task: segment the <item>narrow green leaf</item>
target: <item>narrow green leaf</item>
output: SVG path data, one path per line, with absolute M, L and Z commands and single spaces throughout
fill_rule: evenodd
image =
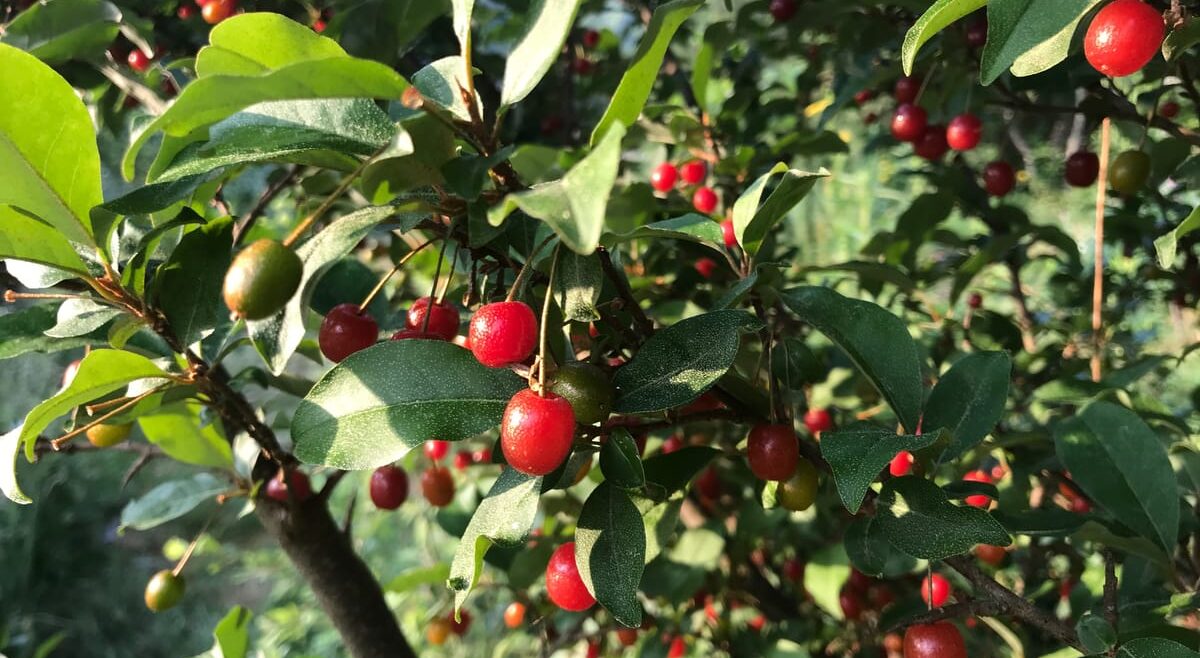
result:
M 0 258 L 15 258 L 32 266 L 48 266 L 58 272 L 71 273 L 59 280 L 74 278 L 70 275 L 88 274 L 88 268 L 68 240 L 55 228 L 6 206 L 0 205 Z
M 596 306 L 599 300 L 603 282 L 603 273 L 599 258 L 594 254 L 584 256 L 568 251 L 559 253 L 554 286 L 564 317 L 568 320 L 580 322 L 588 322 L 601 319 Z
M 217 624 L 213 632 L 214 639 L 213 658 L 245 658 L 249 645 L 250 622 L 253 617 L 253 613 L 242 606 L 234 606 Z
M 643 225 L 629 232 L 619 234 L 609 233 L 605 235 L 605 244 L 612 245 L 639 238 L 662 239 L 660 238 L 679 239 L 706 245 L 718 250 L 723 243 L 721 226 L 710 217 L 694 213 L 689 213 L 682 216 Z
M 169 232 L 180 227 L 196 224 L 204 224 L 205 220 L 190 208 L 184 208 L 175 218 L 156 226 L 141 237 L 132 255 L 127 261 L 121 274 L 122 285 L 140 295 L 144 295 L 146 289 L 148 268 L 155 257 L 164 261 L 167 256 L 158 252 L 160 244 Z
M 926 402 L 923 428 L 929 431 L 945 428 L 950 432 L 952 442 L 943 455 L 943 460 L 953 459 L 978 444 L 987 436 L 1003 414 L 1007 398 L 1012 365 L 1010 357 L 1005 352 L 977 352 L 966 356 L 954 364 L 939 380 Z
M 421 93 L 425 100 L 434 103 L 458 119 L 467 122 L 471 121 L 471 113 L 459 89 L 470 89 L 466 76 L 467 64 L 461 56 L 450 56 L 435 61 L 425 66 L 413 75 L 412 83 Z M 476 100 L 480 116 L 482 116 L 482 105 L 477 95 Z
M 36 3 L 18 14 L 6 27 L 0 41 L 26 51 L 48 64 L 55 65 L 75 59 L 92 59 L 101 54 L 118 34 L 121 12 L 116 6 L 103 0 L 54 0 L 46 3 Z
M 642 620 L 642 610 L 637 594 L 643 572 L 646 543 L 645 529 L 639 511 L 627 493 L 610 482 L 602 482 L 587 498 L 580 513 L 575 533 L 575 555 L 580 574 L 586 587 L 609 612 L 617 622 L 627 627 L 639 628 Z
M 538 0 L 527 13 L 529 26 L 526 33 L 507 58 L 500 99 L 501 109 L 506 108 L 526 98 L 558 58 L 583 0 Z
M 1011 539 L 1003 527 L 984 510 L 968 506 L 957 506 L 950 502 L 944 492 L 931 481 L 915 476 L 888 479 L 877 499 L 877 520 L 881 531 L 895 547 L 914 557 L 924 559 L 939 559 L 964 553 L 981 543 L 999 546 L 1009 546 Z
M 158 446 L 171 458 L 185 463 L 214 468 L 230 468 L 233 464 L 231 447 L 216 419 L 206 421 L 202 415 L 206 408 L 198 402 L 177 402 L 162 407 L 154 413 L 137 417 L 139 426 L 149 442 Z
M 635 442 L 626 429 L 619 428 L 612 431 L 607 440 L 600 449 L 599 465 L 606 480 L 623 489 L 636 489 L 642 487 L 646 481 L 642 462 Z
M 446 585 L 455 593 L 455 611 L 460 609 L 479 579 L 484 555 L 492 545 L 517 546 L 527 537 L 536 517 L 542 478 L 524 474 L 507 466 L 473 514 L 456 550 Z M 411 343 L 417 341 L 400 341 L 400 343 Z
M 1098 0 L 989 0 L 988 5 L 988 37 L 981 59 L 980 78 L 983 85 L 990 85 L 1022 56 L 1048 41 L 1053 41 L 1057 46 L 1040 51 L 1036 59 L 1029 57 L 1022 65 L 1022 72 L 1028 74 L 1049 68 L 1065 58 L 1070 41 L 1069 36 L 1080 19 Z M 1064 42 L 1060 35 L 1065 32 L 1069 35 Z
M 1155 637 L 1144 637 L 1131 640 L 1122 644 L 1116 658 L 1200 658 L 1200 653 L 1168 639 Z
M 450 575 L 450 565 L 444 562 L 440 562 L 432 566 L 426 567 L 416 567 L 405 571 L 395 577 L 384 585 L 384 590 L 393 593 L 402 593 L 423 585 L 435 585 L 444 584 Z
M 757 329 L 758 321 L 747 312 L 735 310 L 720 310 L 685 319 L 655 334 L 639 350 L 630 362 L 616 371 L 613 381 L 616 391 L 615 411 L 619 413 L 641 413 L 664 410 L 689 403 L 713 386 L 731 367 L 737 354 L 742 332 Z
M 877 428 L 844 430 L 822 434 L 820 448 L 822 455 L 830 465 L 839 494 L 846 508 L 853 514 L 857 514 L 868 489 L 877 478 L 884 467 L 902 450 L 914 452 L 933 444 L 938 438 L 937 433 L 932 432 L 921 435 L 898 435 L 893 431 Z
M 1195 231 L 1200 229 L 1200 206 L 1197 206 L 1177 227 L 1170 232 L 1158 238 L 1154 242 L 1157 255 L 1157 261 L 1160 268 L 1169 271 L 1174 265 L 1179 239 Z M 1200 25 L 1200 20 L 1195 22 Z
M 1077 531 L 1087 519 L 1086 516 L 1060 509 L 1052 508 L 1027 510 L 1013 513 L 998 510 L 992 514 L 1011 534 L 1019 534 L 1033 536 L 1061 537 L 1069 535 Z
M 181 517 L 206 501 L 213 500 L 215 496 L 227 490 L 229 485 L 210 474 L 201 472 L 185 479 L 171 480 L 161 483 L 139 498 L 131 501 L 122 510 L 118 531 L 130 528 L 137 530 L 147 530 Z
M 732 215 L 734 230 L 739 242 L 746 251 L 752 254 L 757 253 L 763 241 L 785 215 L 807 195 L 818 179 L 829 176 L 828 172 L 823 169 L 815 173 L 806 172 L 787 168 L 785 164 L 780 163 L 753 183 L 734 204 Z M 772 178 L 781 172 L 784 176 L 760 207 L 759 199 Z
M 11 358 L 30 352 L 42 352 L 47 353 L 76 348 L 103 340 L 102 336 L 94 334 L 77 336 L 70 338 L 53 338 L 43 333 L 56 326 L 56 313 L 54 304 L 36 304 L 11 312 L 0 315 L 0 360 Z
M 902 48 L 902 65 L 906 75 L 911 75 L 916 57 L 920 49 L 928 40 L 954 22 L 986 5 L 989 0 L 937 0 L 914 24 L 905 35 Z
M 453 28 L 458 39 L 463 57 L 469 60 L 471 47 L 471 21 L 474 4 L 474 0 L 451 0 L 453 11 Z
M 17 457 L 20 451 L 21 443 L 22 426 L 19 425 L 12 430 L 0 437 L 0 489 L 9 500 L 18 504 L 31 504 L 32 500 L 22 491 L 17 480 L 16 469 Z
M 1099 401 L 1088 405 L 1076 416 L 1060 424 L 1055 431 L 1056 452 L 1064 467 L 1070 471 L 1073 479 L 1088 496 L 1124 524 L 1170 553 L 1174 550 L 1179 527 L 1179 505 L 1176 479 L 1162 441 L 1133 411 L 1109 402 Z
M 886 399 L 907 431 L 914 432 L 919 422 L 924 392 L 921 376 L 921 362 L 915 344 L 903 322 L 883 308 L 868 302 L 846 298 L 831 290 L 818 287 L 798 287 L 783 292 L 781 298 L 785 305 L 801 319 L 811 324 L 845 351 Z
M 158 269 L 154 284 L 158 307 L 162 309 L 170 323 L 171 330 L 183 345 L 191 345 L 201 338 L 202 333 L 215 327 L 219 320 L 228 313 L 221 296 L 224 278 L 232 259 L 233 231 L 234 225 L 232 217 L 225 217 L 196 228 L 185 234 L 167 261 Z
M 65 300 L 57 310 L 57 320 L 54 326 L 45 331 L 46 335 L 53 338 L 70 338 L 90 334 L 123 313 L 120 309 L 85 298 L 73 298 Z
M 705 0 L 673 0 L 658 6 L 655 10 L 640 43 L 617 88 L 604 114 L 591 134 L 590 143 L 596 145 L 615 124 L 619 123 L 627 128 L 635 122 L 649 97 L 656 80 L 669 44 L 679 26 L 703 4 Z
M 498 425 L 509 399 L 524 386 L 523 380 L 508 370 L 485 368 L 465 349 L 442 341 L 407 340 L 383 342 L 354 354 L 326 373 L 297 408 L 291 427 L 296 456 L 306 463 L 321 464 L 347 470 L 370 469 L 392 462 L 431 438 L 452 441 L 468 438 Z

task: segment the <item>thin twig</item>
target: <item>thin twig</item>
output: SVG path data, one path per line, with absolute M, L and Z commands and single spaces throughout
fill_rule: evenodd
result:
M 288 171 L 286 175 L 268 187 L 260 196 L 256 203 L 234 227 L 233 240 L 234 245 L 239 244 L 243 236 L 249 232 L 270 203 L 287 187 L 292 184 L 299 174 L 300 165 L 293 165 Z
M 628 282 L 622 273 L 618 272 L 607 249 L 601 246 L 597 251 L 604 272 L 616 288 L 620 297 L 633 317 L 636 329 L 643 338 L 653 333 L 654 329 L 653 324 L 636 300 Z
M 1103 554 L 1105 565 L 1105 579 L 1103 589 L 1103 610 L 1105 619 L 1116 633 L 1119 622 L 1118 591 L 1118 579 L 1116 573 L 1116 557 L 1111 549 L 1105 548 Z M 1107 652 L 1107 656 L 1116 656 L 1119 646 L 1119 640 Z
M 1094 242 L 1094 267 L 1092 325 L 1094 348 L 1090 366 L 1092 381 L 1099 382 L 1102 375 L 1102 352 L 1103 348 L 1102 323 L 1104 257 L 1104 224 L 1107 178 L 1110 150 L 1110 135 L 1111 121 L 1106 117 L 1101 124 L 1101 149 L 1099 157 L 1100 166 L 1098 175 L 1095 210 Z

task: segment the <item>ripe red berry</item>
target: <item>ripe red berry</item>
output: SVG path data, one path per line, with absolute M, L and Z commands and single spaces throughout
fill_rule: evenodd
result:
M 949 147 L 957 151 L 967 151 L 976 147 L 980 142 L 982 135 L 982 121 L 975 115 L 971 113 L 963 113 L 953 118 L 946 127 L 945 137 Z
M 132 69 L 137 72 L 145 72 L 150 66 L 151 62 L 151 58 L 138 48 L 134 48 L 129 54 L 127 58 L 127 62 Z
M 669 454 L 678 450 L 684 447 L 684 443 L 682 437 L 678 435 L 673 435 L 665 440 L 660 449 L 661 454 Z
M 976 507 L 985 508 L 991 504 L 991 499 L 988 495 L 978 494 L 966 497 L 965 501 L 968 505 Z M 985 472 L 981 470 L 976 470 L 970 472 L 963 476 L 963 481 L 972 481 L 990 484 L 992 483 L 990 476 Z
M 946 135 L 947 131 L 945 127 L 937 124 L 928 126 L 922 135 L 914 143 L 914 153 L 923 159 L 933 162 L 940 160 L 949 149 Z
M 827 409 L 819 408 L 811 408 L 803 415 L 803 422 L 809 432 L 815 435 L 833 428 L 833 420 L 831 414 Z
M 523 603 L 514 601 L 506 608 L 503 616 L 506 627 L 513 630 L 523 624 L 526 612 L 526 607 Z
M 424 454 L 431 460 L 436 462 L 444 458 L 448 453 L 450 446 L 449 442 L 438 440 L 429 440 L 424 443 L 423 448 Z
M 918 106 L 910 104 L 902 104 L 896 110 L 891 123 L 891 132 L 894 138 L 900 141 L 914 142 L 924 134 L 927 126 L 927 115 L 924 109 Z
M 436 507 L 443 507 L 447 505 L 453 500 L 455 489 L 453 478 L 447 469 L 435 465 L 425 470 L 421 475 L 420 482 L 423 495 L 430 504 Z
M 692 199 L 694 208 L 701 213 L 708 214 L 712 213 L 716 208 L 718 203 L 718 199 L 715 191 L 708 187 L 704 186 L 697 189 L 694 193 Z
M 701 183 L 705 178 L 707 174 L 707 168 L 704 162 L 697 160 L 693 160 L 683 164 L 679 168 L 679 173 L 683 182 L 688 185 L 693 185 Z
M 406 472 L 402 469 L 394 465 L 385 465 L 375 470 L 372 474 L 369 485 L 369 493 L 372 501 L 378 509 L 394 510 L 401 506 L 407 500 L 409 484 Z
M 865 608 L 865 604 L 860 594 L 852 589 L 844 588 L 839 594 L 838 601 L 845 619 L 853 621 L 860 619 Z
M 577 57 L 572 60 L 572 69 L 578 76 L 587 76 L 593 71 L 593 62 L 585 57 Z
M 986 44 L 988 29 L 988 23 L 986 17 L 980 16 L 979 18 L 970 22 L 967 26 L 965 34 L 965 38 L 968 46 L 975 49 L 984 47 Z
M 940 621 L 930 624 L 922 624 L 910 626 L 905 632 L 903 646 L 903 658 L 967 658 L 964 640 L 956 627 L 949 622 Z
M 687 646 L 685 641 L 682 636 L 677 635 L 671 641 L 667 655 L 667 658 L 683 658 L 687 652 Z
M 237 8 L 236 0 L 209 0 L 202 5 L 201 15 L 205 22 L 211 25 L 217 24 L 233 15 Z
M 460 321 L 459 311 L 452 305 L 442 302 L 435 302 L 429 297 L 422 297 L 415 301 L 408 311 L 406 317 L 406 326 L 411 329 L 432 334 L 448 341 L 452 341 L 458 334 Z M 424 324 L 428 315 L 428 327 Z
M 1091 511 L 1092 507 L 1090 503 L 1086 498 L 1080 497 L 1076 497 L 1071 500 L 1071 510 L 1076 513 L 1083 514 L 1089 513 Z
M 715 500 L 719 498 L 722 490 L 720 478 L 715 468 L 710 466 L 702 472 L 695 482 L 696 491 L 702 499 L 710 500 Z
M 793 18 L 796 13 L 798 6 L 796 0 L 771 0 L 769 7 L 769 11 L 776 22 L 785 22 Z
M 319 330 L 318 341 L 321 352 L 327 358 L 335 363 L 340 362 L 352 354 L 373 345 L 378 337 L 379 330 L 376 321 L 368 314 L 361 311 L 358 304 L 347 303 L 337 305 L 326 314 Z
M 478 464 L 491 464 L 493 454 L 491 448 L 483 448 L 472 452 L 472 462 Z
M 500 430 L 502 450 L 509 465 L 521 472 L 532 475 L 545 475 L 561 465 L 570 452 L 575 432 L 575 416 L 570 404 L 561 396 L 548 392 L 541 396 L 528 388 L 515 394 L 505 409 Z
M 1002 161 L 993 161 L 986 165 L 982 173 L 984 188 L 990 196 L 1003 197 L 1014 189 L 1016 181 L 1015 173 L 1011 165 Z
M 805 563 L 797 558 L 790 558 L 784 562 L 783 569 L 783 576 L 788 580 L 794 583 L 798 583 L 803 582 L 805 570 Z
M 1177 116 L 1180 110 L 1180 106 L 1177 102 L 1171 101 L 1167 101 L 1160 106 L 1158 110 L 1159 115 L 1165 118 L 1171 119 Z
M 461 451 L 456 453 L 454 457 L 453 464 L 456 470 L 463 470 L 472 465 L 473 461 L 470 452 Z
M 868 600 L 875 610 L 881 610 L 891 604 L 895 601 L 895 595 L 891 588 L 885 583 L 879 583 L 868 590 Z
M 1069 156 L 1066 162 L 1064 173 L 1064 178 L 1069 185 L 1076 187 L 1088 187 L 1095 183 L 1098 177 L 1099 169 L 1099 159 L 1096 153 L 1085 151 L 1079 151 Z
M 266 484 L 265 493 L 267 497 L 278 502 L 285 503 L 289 502 L 289 488 L 291 492 L 291 496 L 297 502 L 302 502 L 308 499 L 312 493 L 311 484 L 307 475 L 300 471 L 291 471 L 288 475 L 286 484 L 281 476 L 272 477 Z
M 627 628 L 621 627 L 616 630 L 616 633 L 618 640 L 623 647 L 630 647 L 636 644 L 638 637 L 638 630 L 633 628 Z
M 952 591 L 952 587 L 947 579 L 941 575 L 936 573 L 929 577 L 923 579 L 920 589 L 920 593 L 923 601 L 928 605 L 935 607 L 941 607 L 946 603 L 950 596 Z
M 1002 564 L 1008 552 L 1003 547 L 985 544 L 981 544 L 975 547 L 975 555 L 982 561 L 993 566 L 998 566 Z
M 845 587 L 855 592 L 862 593 L 866 593 L 874 583 L 874 579 L 861 572 L 856 569 L 852 569 L 845 583 Z
M 1084 40 L 1084 53 L 1087 60 L 1098 72 L 1111 77 L 1122 77 L 1136 72 L 1146 65 L 1160 49 L 1165 35 L 1165 25 L 1162 15 L 1152 6 L 1140 0 L 1115 0 L 1098 12 L 1089 27 Z
M 580 575 L 575 556 L 575 542 L 568 542 L 556 548 L 549 561 L 545 573 L 547 594 L 553 603 L 562 609 L 575 612 L 586 610 L 595 604 L 595 599 L 586 587 Z
M 906 450 L 902 450 L 896 454 L 889 464 L 889 473 L 896 478 L 911 473 L 914 460 L 912 453 Z
M 587 643 L 585 658 L 600 658 L 601 645 L 599 639 L 590 639 Z
M 789 479 L 795 471 L 799 460 L 799 447 L 797 435 L 790 425 L 778 424 L 765 424 L 755 426 L 749 434 L 747 446 L 747 456 L 750 469 L 759 479 L 781 481 Z
M 722 237 L 724 243 L 727 248 L 734 248 L 738 243 L 732 219 L 727 219 L 721 222 Z
M 694 268 L 704 279 L 711 279 L 717 268 L 717 264 L 715 260 L 706 257 L 698 258 L 694 264 Z
M 678 179 L 678 170 L 673 164 L 664 162 L 657 166 L 653 171 L 650 179 L 652 187 L 659 192 L 668 192 L 674 187 Z
M 327 26 L 326 22 L 321 19 L 317 19 L 312 23 L 312 27 L 313 31 L 319 34 L 324 32 Z
M 904 76 L 897 80 L 893 90 L 893 94 L 896 101 L 900 105 L 913 103 L 916 99 L 920 91 L 922 84 L 922 79 L 917 76 Z
M 460 610 L 457 621 L 452 612 L 447 617 L 450 624 L 451 630 L 454 634 L 461 637 L 468 631 L 472 620 L 471 616 L 467 610 Z
M 503 367 L 525 361 L 533 352 L 538 340 L 537 320 L 532 310 L 527 304 L 517 301 L 507 301 L 483 305 L 475 313 L 470 322 L 468 340 L 472 351 L 478 361 L 487 367 Z
M 983 299 L 981 294 L 977 292 L 973 292 L 968 299 L 968 304 L 969 308 L 973 309 L 977 309 L 981 307 L 983 302 Z
M 588 29 L 583 32 L 581 40 L 584 47 L 590 49 L 595 48 L 598 44 L 600 40 L 600 33 L 595 30 Z
M 873 99 L 875 96 L 874 90 L 868 89 L 863 89 L 855 93 L 854 98 L 855 103 L 860 106 Z
M 178 18 L 182 20 L 187 20 L 191 18 L 195 15 L 196 5 L 186 2 L 179 6 L 176 13 Z

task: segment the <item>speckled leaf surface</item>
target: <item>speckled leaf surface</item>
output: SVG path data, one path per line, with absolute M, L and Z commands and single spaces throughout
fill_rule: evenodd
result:
M 628 364 L 617 370 L 613 380 L 617 393 L 614 409 L 620 413 L 643 413 L 663 410 L 687 404 L 708 390 L 732 366 L 739 347 L 741 334 L 757 327 L 758 321 L 745 311 L 720 310 L 688 318 L 658 332 L 647 341 Z
M 18 14 L 6 27 L 0 41 L 25 50 L 48 64 L 57 65 L 75 58 L 86 59 L 108 46 L 118 34 L 118 25 L 122 18 L 121 10 L 111 3 L 101 0 L 55 0 L 54 2 L 36 3 Z
M 1027 75 L 1052 67 L 1066 57 L 1074 28 L 1084 13 L 1100 0 L 991 0 L 988 4 L 988 38 L 981 58 L 980 79 L 985 86 L 992 83 L 1021 57 L 1027 56 L 1020 71 Z M 1036 62 L 1026 55 L 1048 41 L 1056 43 L 1057 47 L 1040 51 L 1040 61 Z M 1066 31 L 1066 38 L 1059 36 Z
M 568 250 L 559 252 L 554 285 L 560 307 L 566 319 L 579 322 L 588 322 L 601 319 L 596 306 L 599 300 L 603 282 L 603 271 L 598 256 L 594 254 L 583 256 Z
M 1118 653 L 1118 658 L 1196 658 L 1200 657 L 1199 653 L 1173 641 L 1164 638 L 1146 637 L 1136 639 L 1123 643 Z
M 664 238 L 679 239 L 703 244 L 719 250 L 723 244 L 723 236 L 721 226 L 710 217 L 691 212 L 681 216 L 644 225 L 625 233 L 610 233 L 605 235 L 604 242 L 610 245 L 639 238 L 659 239 Z
M 909 573 L 917 564 L 916 559 L 898 550 L 887 540 L 876 517 L 870 516 L 859 516 L 846 529 L 843 540 L 845 549 L 852 565 L 862 573 L 876 577 L 894 577 Z
M 470 122 L 471 115 L 460 89 L 470 89 L 466 76 L 467 64 L 461 56 L 450 56 L 432 62 L 413 74 L 412 82 L 426 100 L 447 111 L 457 119 Z M 476 95 L 476 103 L 479 108 L 479 116 L 483 116 L 481 100 Z
M 618 622 L 627 627 L 639 628 L 642 618 L 642 610 L 637 593 L 644 567 L 646 546 L 645 530 L 640 513 L 626 492 L 608 482 L 602 482 L 589 496 L 580 513 L 575 534 L 575 555 L 580 574 L 587 588 Z
M 733 227 L 739 243 L 749 254 L 756 254 L 765 238 L 784 216 L 804 198 L 819 179 L 830 175 L 824 170 L 814 173 L 790 169 L 783 163 L 779 163 L 749 186 L 734 204 L 732 212 Z M 765 201 L 758 203 L 762 195 L 776 174 L 783 174 L 781 178 Z
M 644 560 L 647 564 L 655 559 L 669 544 L 675 533 L 683 500 L 682 496 L 672 498 L 664 503 L 656 499 L 632 493 L 631 498 L 641 514 L 646 538 L 646 552 Z
M 928 8 L 906 33 L 902 48 L 902 64 L 906 75 L 911 75 L 915 60 L 921 46 L 931 38 L 954 22 L 987 4 L 987 0 L 938 0 Z
M 231 248 L 234 224 L 231 217 L 224 217 L 195 228 L 185 234 L 166 262 L 158 270 L 152 286 L 155 291 L 156 303 L 166 314 L 172 330 L 183 345 L 191 345 L 200 339 L 203 332 L 213 329 L 228 312 L 221 295 L 224 278 L 232 258 Z
M 939 559 L 964 553 L 980 543 L 1006 547 L 1012 540 L 1002 525 L 985 511 L 974 507 L 956 505 L 950 502 L 945 493 L 933 482 L 916 476 L 906 476 L 887 480 L 877 500 L 877 522 L 883 535 L 898 549 L 914 557 L 924 559 Z
M 455 594 L 455 611 L 459 610 L 478 581 L 486 552 L 492 545 L 513 546 L 524 540 L 531 528 L 536 517 L 542 478 L 525 474 L 506 466 L 485 497 L 476 509 L 462 536 L 451 565 L 447 585 Z M 427 342 L 407 340 L 395 344 Z
M 1060 424 L 1055 431 L 1056 451 L 1061 462 L 1085 494 L 1124 524 L 1170 553 L 1175 548 L 1179 523 L 1178 485 L 1163 443 L 1154 432 L 1136 413 L 1115 404 L 1101 401 L 1090 404 L 1075 417 Z
M 994 511 L 994 516 L 1010 533 L 1037 536 L 1060 537 L 1070 535 L 1076 531 L 1088 520 L 1087 516 L 1056 508 L 1025 510 L 1017 512 L 1005 512 L 1001 510 Z
M 55 303 L 32 305 L 0 316 L 0 360 L 12 358 L 30 352 L 42 352 L 47 353 L 76 348 L 103 339 L 94 335 L 86 335 L 63 339 L 48 337 L 44 332 L 56 325 Z
M 954 364 L 938 381 L 925 404 L 924 429 L 930 431 L 945 428 L 950 434 L 951 442 L 943 456 L 943 460 L 952 459 L 978 444 L 987 436 L 1003 414 L 1007 399 L 1012 366 L 1010 357 L 1005 352 L 977 352 L 966 356 Z
M 902 450 L 915 451 L 933 444 L 938 438 L 936 432 L 920 435 L 898 435 L 886 429 L 869 428 L 846 430 L 823 434 L 820 443 L 821 454 L 830 465 L 841 500 L 847 509 L 853 514 L 857 513 L 870 486 L 896 454 Z
M 57 320 L 54 326 L 45 330 L 45 335 L 54 338 L 67 338 L 85 335 L 99 328 L 124 312 L 120 309 L 107 304 L 102 304 L 87 298 L 80 297 L 67 299 L 59 307 L 57 313 Z
M 487 368 L 479 363 L 468 350 L 446 342 L 422 340 L 388 341 L 355 353 L 326 373 L 297 408 L 291 427 L 296 456 L 305 462 L 347 470 L 373 469 L 401 458 L 410 449 L 434 438 L 451 441 L 464 439 L 497 426 L 509 399 L 524 386 L 523 380 L 508 370 Z
M 645 483 L 645 474 L 636 444 L 627 430 L 619 428 L 613 431 L 606 442 L 601 446 L 599 464 L 602 472 L 608 482 L 625 489 L 634 489 L 642 487 Z
M 508 107 L 526 98 L 544 76 L 559 56 L 575 18 L 582 0 L 539 0 L 530 10 L 527 32 L 515 46 L 507 58 L 501 92 L 500 103 L 502 107 Z
M 681 490 L 704 468 L 721 453 L 718 449 L 706 446 L 687 446 L 668 454 L 659 453 L 645 459 L 643 465 L 649 493 L 658 500 L 664 500 L 674 493 Z
M 801 319 L 809 323 L 843 349 L 886 399 L 907 431 L 914 432 L 920 419 L 923 395 L 920 358 L 915 344 L 902 321 L 878 305 L 845 297 L 829 289 L 818 287 L 798 287 L 786 291 L 780 296 L 785 305 Z

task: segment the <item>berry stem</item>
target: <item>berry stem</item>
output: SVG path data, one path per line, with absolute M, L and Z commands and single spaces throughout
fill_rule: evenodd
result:
M 77 436 L 86 432 L 90 429 L 101 424 L 134 406 L 142 400 L 161 391 L 173 382 L 159 385 L 127 400 L 106 414 L 51 441 L 51 447 L 57 451 L 61 446 Z
M 451 266 L 447 274 L 447 277 L 443 283 L 441 290 L 437 295 L 435 300 L 436 304 L 442 304 L 449 289 L 452 280 L 461 246 L 458 242 L 454 242 L 454 253 L 451 258 Z
M 404 264 L 427 246 L 432 243 L 435 239 L 429 239 L 410 251 L 397 261 L 391 269 L 375 286 L 359 305 L 359 314 L 365 312 L 366 308 L 382 289 L 387 282 Z
M 555 236 L 551 235 L 544 239 L 531 253 L 519 272 L 504 301 L 513 301 L 519 292 L 524 283 L 529 271 L 537 256 L 541 251 Z
M 429 294 L 429 306 L 426 311 L 422 325 L 422 332 L 427 333 L 430 321 L 433 314 L 433 307 L 435 295 L 437 294 L 438 284 L 446 250 L 447 247 L 451 241 L 450 236 L 453 230 L 454 222 L 452 221 L 442 242 L 438 255 L 432 287 Z
M 931 68 L 928 74 L 924 79 L 913 101 L 913 105 L 919 105 L 920 101 L 923 96 L 924 92 L 929 86 L 936 74 L 941 63 L 939 59 Z
M 1092 381 L 1100 382 L 1102 371 L 1102 315 L 1104 256 L 1103 252 L 1105 203 L 1106 203 L 1107 172 L 1109 164 L 1111 121 L 1107 116 L 1101 125 L 1101 148 L 1099 156 L 1099 170 L 1096 197 L 1094 239 L 1095 239 L 1092 323 L 1094 350 L 1090 365 Z
M 180 559 L 171 571 L 172 575 L 179 576 L 196 548 L 201 537 L 205 534 L 215 518 L 218 510 L 214 510 L 205 523 L 189 544 Z
M 551 303 L 553 296 L 553 284 L 562 243 L 556 245 L 552 259 L 549 278 L 541 315 L 541 324 L 539 334 L 538 386 L 538 396 L 545 396 L 545 377 L 547 354 L 547 330 Z
M 329 209 L 337 199 L 341 197 L 366 169 L 371 164 L 391 146 L 389 143 L 362 161 L 356 169 L 346 176 L 335 190 L 329 195 L 325 199 L 317 209 L 300 222 L 284 240 L 283 245 L 287 247 L 291 246 L 311 227 L 313 223 Z

